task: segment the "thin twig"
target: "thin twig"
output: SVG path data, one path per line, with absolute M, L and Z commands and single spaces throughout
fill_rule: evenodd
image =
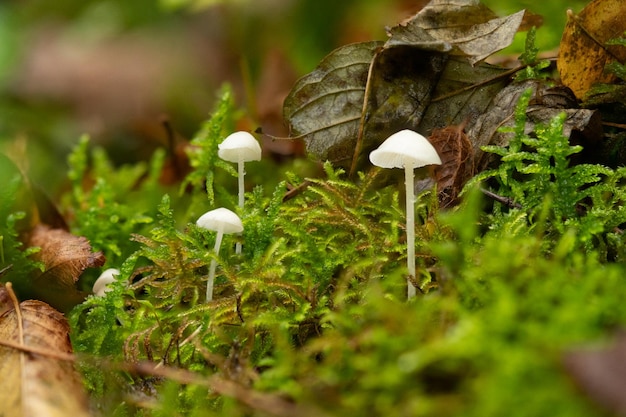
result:
M 363 102 L 356 143 L 348 176 L 348 178 L 354 178 L 357 168 L 357 163 L 361 152 L 363 141 L 364 129 L 368 118 L 367 109 L 367 104 L 371 88 L 371 80 L 374 66 L 376 59 L 382 51 L 381 48 L 373 57 L 370 63 L 364 94 Z
M 512 198 L 501 196 L 486 189 L 482 188 L 481 187 L 481 192 L 490 198 L 503 204 L 510 208 L 515 208 L 520 209 L 524 208 L 520 204 L 515 202 Z
M 301 184 L 295 187 L 291 186 L 291 188 L 287 191 L 283 197 L 282 201 L 285 202 L 293 198 L 300 193 L 306 189 L 311 183 L 312 182 L 308 180 L 304 180 Z
M 48 349 L 32 346 L 25 345 L 18 343 L 10 341 L 4 340 L 0 340 L 0 346 L 2 346 L 18 350 L 26 353 L 30 353 L 39 355 L 55 359 L 72 362 L 76 361 L 76 356 L 73 354 L 60 351 L 55 351 Z
M 235 382 L 216 375 L 206 377 L 184 369 L 165 367 L 156 368 L 153 363 L 145 362 L 129 363 L 120 364 L 119 368 L 128 372 L 166 378 L 184 384 L 193 384 L 206 387 L 218 394 L 232 398 L 254 409 L 273 416 L 286 417 L 298 416 L 303 417 L 325 417 L 326 415 L 322 410 L 311 407 L 304 407 L 294 403 L 276 394 L 259 392 Z

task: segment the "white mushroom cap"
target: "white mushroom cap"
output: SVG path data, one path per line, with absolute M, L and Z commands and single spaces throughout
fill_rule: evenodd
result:
M 209 230 L 220 231 L 227 234 L 232 233 L 239 233 L 243 231 L 243 225 L 241 219 L 233 212 L 225 208 L 217 208 L 206 213 L 199 218 L 196 223 L 198 226 Z
M 105 295 L 105 293 L 111 291 L 111 289 L 108 285 L 116 281 L 116 276 L 120 276 L 120 270 L 113 268 L 109 268 L 102 272 L 101 274 L 95 282 L 92 289 L 93 292 L 96 296 L 101 297 Z
M 436 151 L 429 141 L 423 136 L 416 132 L 407 129 L 398 132 L 392 135 L 381 144 L 379 148 L 371 152 L 369 156 L 371 162 L 375 165 L 384 168 L 403 168 L 410 166 L 417 168 L 427 165 L 435 164 L 439 165 L 442 163 L 440 158 Z
M 259 143 L 250 133 L 244 131 L 240 131 L 230 134 L 224 141 L 218 145 L 218 156 L 222 159 L 230 162 L 249 161 L 257 161 L 261 159 L 262 152 Z

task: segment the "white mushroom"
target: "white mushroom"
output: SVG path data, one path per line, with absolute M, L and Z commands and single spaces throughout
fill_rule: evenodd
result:
M 243 225 L 239 217 L 233 212 L 225 208 L 219 208 L 210 211 L 201 216 L 195 224 L 200 227 L 217 232 L 214 250 L 216 256 L 218 255 L 222 240 L 223 234 L 238 233 L 243 232 Z M 213 296 L 213 285 L 215 276 L 216 264 L 215 257 L 211 262 L 210 266 L 208 282 L 207 281 L 206 302 L 211 301 Z
M 113 268 L 109 268 L 102 272 L 95 282 L 93 286 L 92 290 L 95 296 L 101 297 L 105 296 L 105 293 L 110 291 L 113 289 L 108 285 L 116 281 L 116 277 L 120 275 L 120 270 Z
M 392 135 L 380 145 L 378 149 L 371 152 L 369 158 L 374 165 L 384 168 L 405 168 L 406 207 L 407 251 L 407 264 L 409 272 L 408 287 L 408 299 L 416 296 L 416 289 L 409 278 L 415 278 L 415 246 L 414 193 L 414 169 L 428 165 L 441 164 L 441 160 L 435 149 L 425 137 L 411 130 L 402 130 Z
M 250 161 L 257 161 L 261 159 L 262 152 L 259 143 L 250 133 L 243 131 L 238 131 L 228 136 L 222 143 L 218 145 L 218 156 L 222 159 L 231 162 L 236 162 L 238 165 L 238 206 L 243 208 L 244 204 L 244 175 L 245 177 L 244 163 Z M 236 254 L 241 253 L 241 246 L 238 242 L 236 246 Z

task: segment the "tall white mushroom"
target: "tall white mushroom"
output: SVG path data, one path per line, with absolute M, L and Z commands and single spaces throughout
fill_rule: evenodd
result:
M 409 279 L 416 276 L 415 265 L 415 243 L 414 196 L 414 169 L 428 165 L 441 164 L 441 160 L 435 149 L 425 137 L 411 130 L 402 130 L 392 135 L 381 144 L 378 149 L 371 152 L 369 156 L 370 160 L 374 165 L 384 168 L 404 168 L 405 172 L 406 204 L 407 255 L 407 264 L 409 272 L 409 277 L 407 281 L 409 299 L 416 295 L 416 289 Z
M 259 143 L 250 133 L 243 131 L 238 131 L 228 136 L 222 143 L 218 145 L 218 156 L 222 159 L 231 162 L 236 162 L 238 165 L 238 206 L 243 208 L 244 204 L 244 175 L 245 177 L 244 162 L 257 161 L 261 159 L 262 152 Z M 237 242 L 236 249 L 236 254 L 241 253 L 241 244 Z
M 201 216 L 195 224 L 200 227 L 217 232 L 214 250 L 216 256 L 218 255 L 222 240 L 224 234 L 239 233 L 243 231 L 243 225 L 240 218 L 233 212 L 225 208 L 219 208 L 210 211 Z M 212 301 L 213 296 L 213 285 L 215 276 L 215 272 L 217 263 L 215 258 L 211 261 L 206 293 L 206 302 Z

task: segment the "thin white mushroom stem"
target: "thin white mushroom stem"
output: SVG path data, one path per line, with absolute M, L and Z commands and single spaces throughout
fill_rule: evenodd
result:
M 244 205 L 244 181 L 245 173 L 243 155 L 240 154 L 238 162 L 238 206 L 243 209 Z M 236 242 L 235 254 L 241 254 L 242 250 L 242 246 L 241 242 Z
M 202 215 L 196 222 L 197 227 L 216 232 L 216 237 L 214 249 L 214 256 L 211 262 L 209 270 L 209 276 L 207 281 L 206 302 L 212 301 L 213 295 L 213 289 L 215 274 L 217 263 L 217 259 L 224 234 L 235 233 L 241 233 L 243 230 L 243 225 L 240 218 L 233 212 L 225 208 L 219 208 L 209 211 Z
M 407 249 L 407 264 L 409 276 L 407 280 L 407 294 L 408 300 L 416 296 L 416 289 L 411 280 L 411 278 L 415 278 L 416 273 L 415 258 L 415 230 L 414 207 L 414 169 L 412 165 L 408 163 L 405 166 L 405 178 L 406 200 L 406 227 Z
M 212 301 L 213 295 L 213 291 L 215 275 L 217 263 L 217 259 L 216 258 L 219 254 L 220 249 L 223 236 L 223 228 L 219 228 L 217 231 L 216 240 L 214 248 L 215 258 L 213 258 L 210 265 L 208 281 L 207 280 L 206 301 L 208 302 Z
M 244 207 L 244 181 L 245 173 L 243 156 L 240 156 L 238 162 L 238 206 L 242 208 Z
M 425 137 L 416 132 L 404 129 L 391 135 L 375 150 L 371 152 L 369 158 L 374 165 L 385 168 L 405 168 L 406 206 L 407 259 L 409 277 L 407 281 L 407 296 L 409 300 L 416 295 L 416 288 L 411 281 L 416 278 L 415 263 L 415 245 L 414 192 L 414 169 L 433 164 L 440 165 L 441 160 L 435 149 Z
M 250 161 L 257 161 L 261 160 L 262 152 L 260 145 L 253 135 L 247 132 L 239 131 L 231 134 L 221 143 L 218 146 L 218 156 L 224 160 L 231 162 L 237 163 L 238 167 L 238 205 L 242 212 L 244 205 L 244 178 L 245 176 L 244 163 Z M 242 250 L 242 244 L 238 242 L 236 245 L 236 254 L 240 254 Z

